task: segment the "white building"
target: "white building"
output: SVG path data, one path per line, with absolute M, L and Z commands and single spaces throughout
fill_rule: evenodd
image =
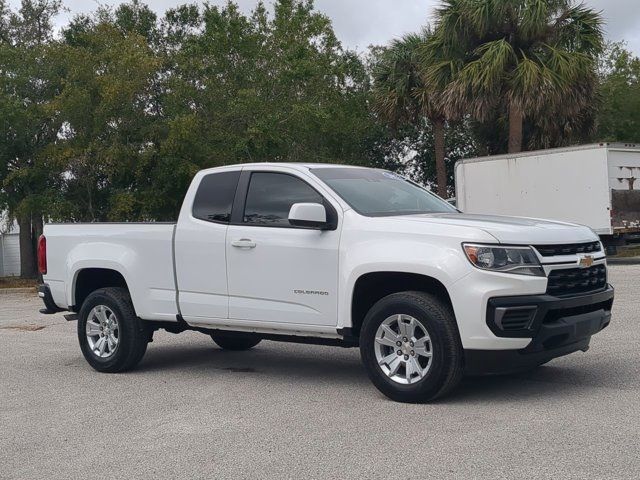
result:
M 12 225 L 10 231 L 4 216 L 0 211 L 0 277 L 7 276 L 20 276 L 20 259 L 19 236 L 19 229 L 17 224 Z

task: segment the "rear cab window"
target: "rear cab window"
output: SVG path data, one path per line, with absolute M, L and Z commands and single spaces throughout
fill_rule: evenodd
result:
M 231 213 L 235 194 L 241 172 L 240 170 L 207 174 L 203 177 L 199 185 L 193 202 L 192 213 L 193 217 L 201 220 L 218 223 L 229 223 L 231 218 Z

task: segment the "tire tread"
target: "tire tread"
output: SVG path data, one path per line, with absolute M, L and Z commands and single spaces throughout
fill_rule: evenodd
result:
M 388 295 L 377 302 L 366 315 L 361 334 L 367 331 L 366 324 L 372 322 L 378 311 L 387 303 L 394 302 L 399 302 L 412 304 L 425 311 L 430 312 L 444 330 L 445 335 L 441 335 L 442 346 L 447 360 L 443 365 L 443 372 L 441 383 L 434 393 L 422 396 L 405 392 L 393 396 L 394 400 L 413 402 L 423 402 L 432 401 L 444 396 L 457 386 L 463 376 L 464 368 L 464 356 L 456 321 L 451 307 L 434 294 L 418 291 L 406 291 Z M 360 345 L 367 344 L 361 336 Z M 385 391 L 382 392 L 388 395 Z
M 124 355 L 111 364 L 103 365 L 96 362 L 92 362 L 87 358 L 92 367 L 102 372 L 111 373 L 125 372 L 134 368 L 142 359 L 146 351 L 148 343 L 148 336 L 145 325 L 137 316 L 134 309 L 129 292 L 126 288 L 118 287 L 104 287 L 96 290 L 89 295 L 85 301 L 81 310 L 81 315 L 86 314 L 86 310 L 85 305 L 89 304 L 94 296 L 102 295 L 113 301 L 118 307 L 124 318 L 119 318 L 121 331 L 127 331 L 124 334 L 129 336 L 130 343 Z M 78 333 L 81 341 L 83 333 L 79 329 Z M 119 348 L 126 348 L 122 342 Z

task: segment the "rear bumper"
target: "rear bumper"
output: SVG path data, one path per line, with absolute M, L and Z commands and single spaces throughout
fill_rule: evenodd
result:
M 53 298 L 49 285 L 45 284 L 38 285 L 38 295 L 42 300 L 46 308 L 41 309 L 39 313 L 46 314 L 53 314 L 62 311 L 56 304 Z
M 547 295 L 541 295 L 492 298 L 489 302 L 487 313 L 487 324 L 496 336 L 506 337 L 531 338 L 529 345 L 525 348 L 517 350 L 465 350 L 466 371 L 470 374 L 491 374 L 517 372 L 531 368 L 546 362 L 554 358 L 581 350 L 586 351 L 589 347 L 591 336 L 606 327 L 610 323 L 614 291 L 609 284 L 604 291 L 566 298 L 559 298 Z M 531 318 L 517 329 L 503 330 L 501 323 L 504 311 L 529 308 L 532 313 Z

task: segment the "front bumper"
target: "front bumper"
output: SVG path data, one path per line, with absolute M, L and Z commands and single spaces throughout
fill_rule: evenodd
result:
M 608 284 L 605 289 L 598 292 L 563 298 L 554 297 L 549 295 L 535 295 L 500 297 L 490 298 L 487 308 L 487 325 L 496 336 L 501 337 L 531 338 L 531 342 L 525 348 L 514 350 L 481 350 L 465 349 L 466 371 L 470 374 L 484 374 L 516 372 L 536 366 L 555 358 L 580 350 L 587 351 L 592 335 L 600 331 L 609 324 L 614 296 L 614 289 Z M 530 317 L 517 326 L 522 328 L 507 329 L 501 324 L 504 312 L 519 311 L 530 312 Z

